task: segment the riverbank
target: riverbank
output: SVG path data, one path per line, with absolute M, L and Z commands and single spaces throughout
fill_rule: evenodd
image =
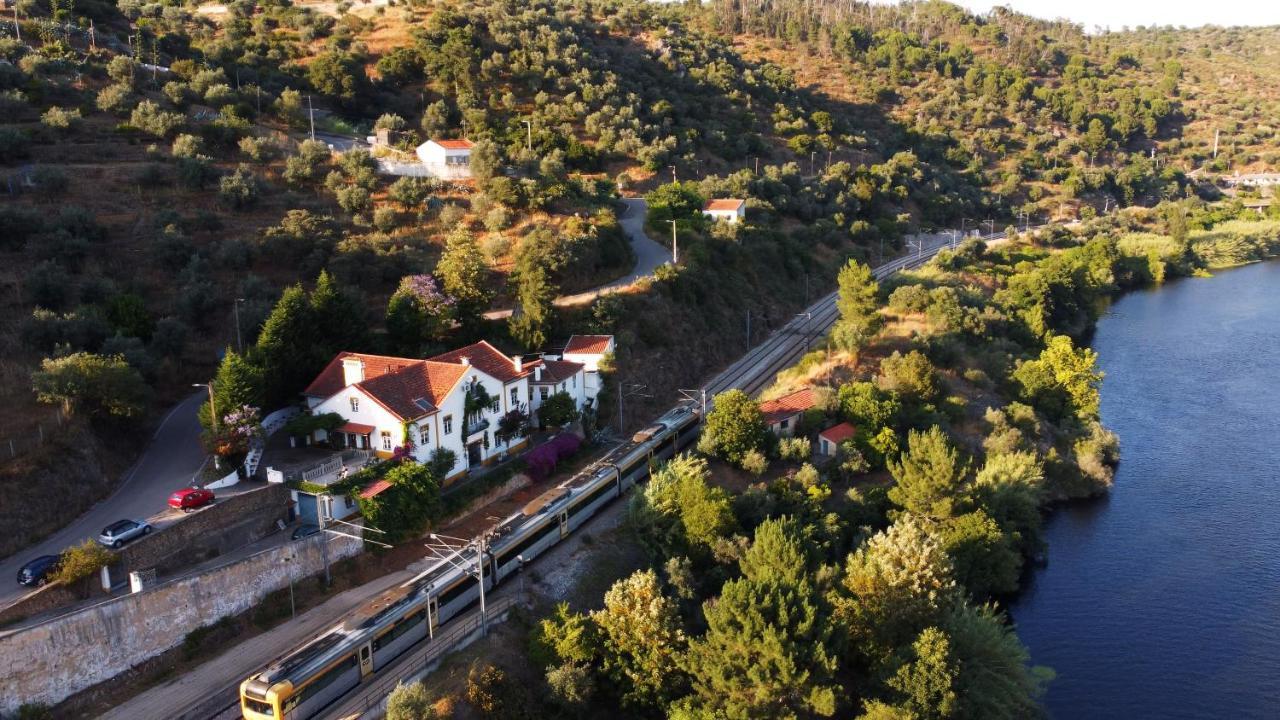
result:
M 1119 298 L 1100 321 L 1093 342 L 1105 374 L 1100 417 L 1123 440 L 1126 449 L 1113 492 L 1104 500 L 1057 508 L 1044 529 L 1052 556 L 1010 608 L 1020 635 L 1035 660 L 1058 671 L 1045 702 L 1054 717 L 1271 718 L 1280 698 L 1274 679 L 1280 667 L 1280 629 L 1273 590 L 1280 581 L 1280 531 L 1272 511 L 1280 497 L 1273 476 L 1280 450 L 1270 441 L 1280 429 L 1280 391 L 1273 379 L 1280 360 L 1280 264 L 1268 263 L 1223 272 L 1211 280 L 1180 280 Z

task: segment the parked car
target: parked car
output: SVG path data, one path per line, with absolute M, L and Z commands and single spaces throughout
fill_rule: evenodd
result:
M 168 502 L 170 507 L 184 511 L 189 512 L 214 502 L 214 493 L 210 490 L 198 488 L 186 488 L 175 492 L 169 497 Z
M 150 525 L 142 521 L 130 520 L 121 520 L 103 529 L 98 539 L 99 544 L 112 548 L 118 548 L 130 541 L 150 533 L 152 529 Z
M 310 524 L 302 524 L 294 530 L 291 536 L 291 539 L 296 541 L 310 536 L 320 532 L 320 528 L 316 525 Z
M 55 571 L 60 557 L 55 555 L 42 555 L 25 564 L 18 572 L 17 579 L 20 584 L 27 586 L 43 586 L 48 580 L 50 575 Z

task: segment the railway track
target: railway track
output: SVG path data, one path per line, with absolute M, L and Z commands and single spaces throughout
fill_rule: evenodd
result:
M 739 389 L 753 396 L 765 388 L 780 371 L 790 366 L 811 349 L 814 342 L 825 336 L 838 318 L 836 306 L 837 293 L 833 291 L 817 301 L 773 333 L 762 343 L 756 346 L 712 379 L 705 387 L 708 398 L 708 407 L 713 406 L 713 395 L 732 389 Z M 901 270 L 917 267 L 929 261 L 941 250 L 951 245 L 950 241 L 940 241 L 923 247 L 917 253 L 892 260 L 873 269 L 874 278 L 881 280 Z M 981 238 L 985 240 L 997 239 L 1000 235 L 990 235 Z

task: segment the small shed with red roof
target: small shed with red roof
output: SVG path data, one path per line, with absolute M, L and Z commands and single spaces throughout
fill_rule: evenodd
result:
M 703 210 L 703 214 L 717 221 L 724 221 L 732 224 L 737 223 L 745 219 L 745 200 L 739 199 L 714 199 L 707 202 Z
M 818 453 L 827 457 L 835 457 L 838 453 L 840 444 L 854 437 L 857 433 L 855 426 L 847 422 L 842 422 L 819 433 Z

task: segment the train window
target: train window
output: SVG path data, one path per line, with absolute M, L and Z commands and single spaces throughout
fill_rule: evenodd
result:
M 462 595 L 471 585 L 468 580 L 462 580 L 440 595 L 439 602 L 442 605 L 447 605 Z
M 391 643 L 417 625 L 425 620 L 426 610 L 421 610 L 402 619 L 398 622 L 389 630 L 374 640 L 373 645 L 374 651 L 378 650 L 382 647 Z
M 541 528 L 530 533 L 530 535 L 523 540 L 512 547 L 503 550 L 498 559 L 499 565 L 504 565 L 508 562 L 513 561 L 516 556 L 522 553 L 530 547 L 543 539 L 549 535 L 559 531 L 559 525 L 556 523 L 549 523 Z
M 614 484 L 610 482 L 604 484 L 586 496 L 571 509 L 570 515 L 575 515 L 584 510 L 601 497 L 615 488 Z
M 244 698 L 245 706 L 251 711 L 260 714 L 270 716 L 274 716 L 274 710 L 273 706 L 267 703 L 249 698 Z
M 356 665 L 356 659 L 354 655 L 348 657 L 303 687 L 297 696 L 297 702 L 300 703 L 320 692 Z

